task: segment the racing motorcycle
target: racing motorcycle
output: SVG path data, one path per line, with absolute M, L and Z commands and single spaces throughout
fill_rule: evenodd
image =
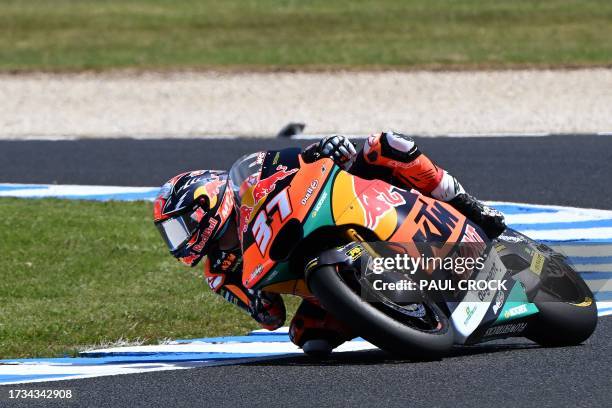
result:
M 348 173 L 326 158 L 310 163 L 305 162 L 297 150 L 269 151 L 257 159 L 258 172 L 252 177 L 254 163 L 249 164 L 249 177 L 234 174 L 230 176 L 240 201 L 239 229 L 243 251 L 243 283 L 247 288 L 297 296 L 315 301 L 352 329 L 354 333 L 380 348 L 395 354 L 418 358 L 437 358 L 448 352 L 453 345 L 466 345 L 513 336 L 524 336 L 544 346 L 566 346 L 580 344 L 594 332 L 597 322 L 597 311 L 592 292 L 563 255 L 509 228 L 495 240 L 489 240 L 481 229 L 448 204 L 409 190 L 403 189 L 380 180 L 367 180 Z M 424 256 L 423 249 L 448 255 L 462 245 L 476 246 L 485 261 L 471 271 L 470 279 L 506 282 L 499 287 L 439 293 L 425 290 L 398 290 L 400 281 L 416 281 L 418 277 L 390 269 L 372 273 L 368 265 L 383 253 L 404 252 L 416 257 Z M 424 270 L 418 276 L 435 277 L 440 271 Z M 387 290 L 376 290 L 377 281 L 386 283 Z M 444 271 L 452 280 L 457 278 L 452 272 Z

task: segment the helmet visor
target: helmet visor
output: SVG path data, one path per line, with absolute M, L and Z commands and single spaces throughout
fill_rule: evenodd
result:
M 174 251 L 186 242 L 198 228 L 198 222 L 197 222 L 191 218 L 190 214 L 183 214 L 183 215 L 166 220 L 156 224 L 156 225 L 166 244 L 171 251 Z

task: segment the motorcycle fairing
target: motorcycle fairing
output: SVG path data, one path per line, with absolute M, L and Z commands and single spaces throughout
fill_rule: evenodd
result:
M 318 228 L 328 225 L 345 225 L 360 226 L 370 230 L 381 240 L 400 242 L 421 241 L 445 243 L 460 240 L 466 225 L 465 217 L 449 205 L 424 196 L 415 191 L 408 191 L 378 180 L 366 180 L 341 170 L 331 159 L 322 159 L 312 163 L 306 163 L 295 152 L 282 151 L 268 153 L 263 161 L 261 176 L 239 196 L 237 202 L 250 204 L 253 210 L 242 240 L 244 259 L 243 282 L 247 288 L 262 287 L 261 281 L 267 285 L 294 279 L 301 279 L 303 271 L 289 271 L 284 259 L 272 259 L 270 249 L 275 245 L 279 246 L 297 242 Z M 266 195 L 256 202 L 253 197 L 253 191 L 267 191 Z M 279 171 L 292 174 L 281 179 L 274 175 Z M 271 188 L 270 177 L 278 178 Z M 280 252 L 288 255 L 291 247 Z M 258 184 L 263 182 L 267 184 L 262 188 Z M 285 214 L 278 210 L 285 207 Z M 284 234 L 289 229 L 293 234 Z M 295 224 L 291 227 L 287 226 L 291 222 Z
M 260 201 L 251 216 L 242 241 L 243 253 L 243 284 L 248 288 L 253 288 L 266 274 L 270 275 L 266 280 L 267 284 L 276 283 L 284 279 L 291 279 L 292 274 L 287 271 L 286 259 L 280 259 L 270 255 L 275 245 L 286 247 L 287 256 L 291 249 L 291 244 L 295 245 L 325 218 L 317 216 L 307 221 L 311 209 L 326 186 L 329 178 L 340 170 L 330 159 L 322 159 L 312 163 L 305 163 L 300 156 L 283 151 L 278 155 L 270 155 L 263 161 L 274 160 L 271 164 L 273 169 L 282 169 L 286 172 L 293 172 L 290 176 L 276 182 L 274 189 L 267 188 L 268 192 Z M 267 179 L 262 177 L 252 186 L 252 191 L 257 191 L 259 183 L 264 182 L 277 173 L 271 172 Z M 297 225 L 293 234 L 282 234 Z M 296 271 L 297 277 L 304 271 Z M 271 271 L 278 264 L 278 269 Z M 322 208 L 326 203 L 321 203 Z

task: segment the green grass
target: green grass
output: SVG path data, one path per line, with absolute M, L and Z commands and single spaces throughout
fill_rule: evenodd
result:
M 309 1 L 287 0 L 179 0 L 0 0 L 0 71 L 23 70 L 69 70 L 121 68 L 130 67 L 139 69 L 210 68 L 220 69 L 331 68 L 485 68 L 524 66 L 574 66 L 607 65 L 612 63 L 612 2 L 608 0 L 518 0 L 508 1 L 486 0 L 439 0 L 417 1 L 383 0 L 313 0 Z
M 115 342 L 120 339 L 154 344 L 164 339 L 210 336 L 226 334 L 242 334 L 258 326 L 247 315 L 209 290 L 203 278 L 201 266 L 191 269 L 181 265 L 169 255 L 151 221 L 152 207 L 151 203 L 91 202 L 47 199 L 31 200 L 1 198 L 0 207 L 0 358 L 40 356 L 74 355 L 78 349 L 88 346 Z M 289 301 L 292 311 L 297 304 Z

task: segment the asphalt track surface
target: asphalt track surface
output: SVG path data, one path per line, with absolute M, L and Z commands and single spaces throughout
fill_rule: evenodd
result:
M 347 353 L 327 361 L 314 361 L 302 356 L 261 363 L 193 369 L 0 387 L 0 406 L 93 406 L 100 407 L 131 406 L 368 406 L 435 407 L 482 406 L 563 407 L 610 406 L 612 398 L 610 339 L 612 335 L 612 317 L 601 318 L 594 335 L 584 345 L 568 348 L 542 348 L 524 339 L 512 339 L 472 347 L 456 348 L 451 355 L 440 361 L 420 362 L 395 360 L 381 351 Z M 417 139 L 420 147 L 440 164 L 456 175 L 473 194 L 485 199 L 612 209 L 612 137 L 598 136 L 531 138 L 503 138 Z M 249 152 L 307 143 L 307 142 L 260 140 L 117 140 L 0 142 L 0 182 L 126 185 L 148 186 L 161 184 L 175 173 L 196 168 L 225 168 L 239 155 Z M 10 388 L 35 388 L 72 389 L 75 397 L 72 401 L 29 401 L 21 403 L 6 400 Z

